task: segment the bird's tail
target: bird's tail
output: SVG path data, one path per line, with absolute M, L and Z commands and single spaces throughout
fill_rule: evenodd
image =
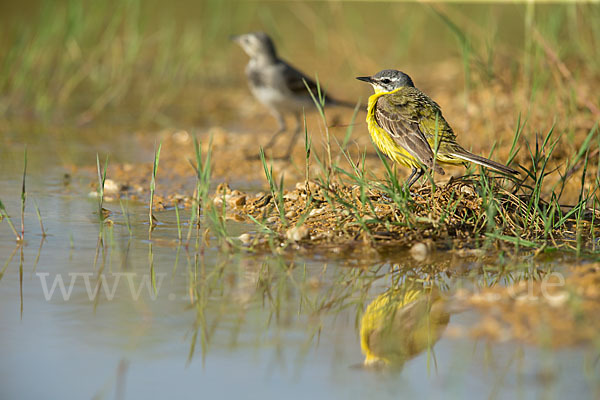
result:
M 451 153 L 451 155 L 466 161 L 472 162 L 477 164 L 506 174 L 513 175 L 517 175 L 520 173 L 514 169 L 499 163 L 477 155 L 470 153 L 462 148 Z

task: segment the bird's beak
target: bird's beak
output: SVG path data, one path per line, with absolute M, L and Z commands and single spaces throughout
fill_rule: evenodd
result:
M 372 77 L 368 76 L 364 76 L 362 77 L 356 77 L 357 80 L 363 81 L 368 83 L 372 83 L 373 82 Z
M 229 38 L 230 40 L 234 42 L 239 43 L 241 35 L 231 35 Z

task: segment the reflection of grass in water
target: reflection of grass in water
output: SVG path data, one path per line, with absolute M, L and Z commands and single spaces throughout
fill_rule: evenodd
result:
M 18 242 L 20 237 L 4 205 L 0 199 L 0 212 L 2 217 L 1 222 L 3 219 L 7 219 L 6 220 L 9 225 L 15 236 Z
M 262 304 L 259 324 L 263 330 L 278 329 L 287 325 L 289 320 L 293 315 L 302 319 L 309 317 L 313 319 L 321 316 L 333 315 L 356 304 L 354 297 L 358 288 L 359 276 L 368 272 L 357 269 L 348 269 L 337 271 L 331 282 L 325 283 L 324 290 L 316 289 L 307 281 L 306 269 L 287 262 L 281 257 L 269 258 L 262 262 L 240 262 L 236 269 L 235 265 L 236 256 L 231 256 L 214 266 L 208 266 L 202 255 L 188 259 L 193 275 L 194 304 L 196 311 L 196 322 L 191 339 L 189 361 L 194 357 L 196 343 L 200 342 L 203 360 L 213 342 L 223 342 L 219 338 L 226 331 L 230 329 L 234 346 L 241 326 L 249 323 L 247 314 L 251 309 L 254 315 L 257 305 Z M 301 346 L 301 351 L 307 351 L 321 328 L 321 323 L 316 322 L 307 328 L 307 346 Z M 239 288 L 233 293 L 224 286 L 224 273 L 235 273 Z M 319 281 L 327 278 L 320 276 Z M 272 345 L 278 345 L 270 341 Z
M 131 224 L 130 215 L 122 199 L 119 199 L 119 202 L 122 214 L 125 220 L 125 224 L 129 233 L 130 238 L 132 235 L 132 228 Z
M 199 247 L 188 255 L 188 266 L 196 318 L 190 337 L 189 362 L 200 355 L 203 359 L 215 348 L 244 348 L 257 346 L 262 349 L 276 349 L 282 346 L 297 352 L 298 361 L 305 360 L 308 352 L 321 346 L 319 337 L 339 323 L 360 333 L 364 348 L 367 352 L 367 364 L 400 368 L 406 361 L 427 350 L 429 360 L 435 361 L 433 347 L 447 324 L 450 313 L 464 310 L 465 293 L 470 293 L 476 297 L 478 292 L 487 288 L 518 287 L 519 282 L 539 281 L 553 270 L 553 263 L 517 262 L 510 260 L 499 266 L 493 256 L 476 262 L 472 259 L 433 261 L 424 263 L 407 260 L 399 264 L 377 263 L 368 268 L 342 268 L 325 265 L 321 268 L 287 260 L 277 255 L 248 260 L 233 254 L 214 262 L 205 258 Z M 455 298 L 454 294 L 459 287 L 463 287 L 461 297 Z M 576 311 L 568 307 L 559 313 Z M 285 331 L 292 332 L 292 336 L 282 335 Z M 298 341 L 295 332 L 303 339 Z M 532 333 L 538 328 L 531 326 Z M 541 344 L 546 339 L 539 337 Z

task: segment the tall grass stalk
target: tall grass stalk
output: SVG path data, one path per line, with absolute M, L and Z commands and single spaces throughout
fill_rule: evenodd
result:
M 208 148 L 206 158 L 204 162 L 202 161 L 201 152 L 201 147 L 196 137 L 194 138 L 195 154 L 196 158 L 197 188 L 197 219 L 200 220 L 202 203 L 203 205 L 207 202 L 211 179 L 212 135 L 209 140 Z
M 470 64 L 471 60 L 472 48 L 470 40 L 466 33 L 444 13 L 434 7 L 430 7 L 434 12 L 452 32 L 457 40 L 461 50 L 462 60 L 465 77 L 465 92 L 464 101 L 466 105 L 471 84 L 471 68 Z
M 195 136 L 194 139 L 194 145 L 196 164 L 190 161 L 190 164 L 194 170 L 196 175 L 196 187 L 194 193 L 194 203 L 191 208 L 191 212 L 186 242 L 187 240 L 188 246 L 191 239 L 192 229 L 195 224 L 199 230 L 202 211 L 202 207 L 208 203 L 208 196 L 211 180 L 212 135 L 209 140 L 209 143 L 205 161 L 202 160 L 201 145 Z
M 158 168 L 160 156 L 161 146 L 162 148 L 162 142 L 160 142 L 157 149 L 155 147 L 153 167 L 150 185 L 149 213 L 149 229 L 151 232 L 155 225 L 155 218 L 153 214 L 153 203 L 155 191 L 156 181 L 156 176 Z
M 24 218 L 26 201 L 27 194 L 26 189 L 26 183 L 27 161 L 27 146 L 25 146 L 24 153 L 24 164 L 22 180 L 21 203 L 21 240 L 24 240 L 25 224 Z
M 326 172 L 327 170 L 326 178 L 327 186 L 330 182 L 330 175 L 333 170 L 333 165 L 331 153 L 331 145 L 330 134 L 326 116 L 324 108 L 326 99 L 325 92 L 321 90 L 321 88 L 317 74 L 315 77 L 317 88 L 317 94 L 313 93 L 307 82 L 303 80 L 304 84 L 308 91 L 316 107 L 324 125 L 324 127 L 326 138 L 326 151 L 327 157 Z
M 278 212 L 281 223 L 285 226 L 287 226 L 287 223 L 285 215 L 285 208 L 283 196 L 283 174 L 281 177 L 279 187 L 274 179 L 272 166 L 268 167 L 266 160 L 264 150 L 261 145 L 259 152 L 261 161 L 273 200 L 273 202 Z
M 99 156 L 97 152 L 96 156 L 97 162 L 98 190 L 97 188 L 98 206 L 98 213 L 100 221 L 104 221 L 103 203 L 104 197 L 104 189 L 106 177 L 108 160 L 108 154 L 105 161 L 103 172 L 100 167 Z
M 308 129 L 306 119 L 306 115 L 303 109 L 303 122 L 304 126 L 305 146 L 305 181 L 307 197 L 308 198 L 310 194 L 309 182 L 310 180 L 310 158 L 311 154 L 312 138 L 308 134 Z
M 524 20 L 524 24 L 525 46 L 523 54 L 524 58 L 523 63 L 523 69 L 525 81 L 528 89 L 531 84 L 532 84 L 533 70 L 532 54 L 534 46 L 533 35 L 535 27 L 535 2 L 530 0 L 526 2 Z
M 355 127 L 356 120 L 358 113 L 361 108 L 362 104 L 362 100 L 363 99 L 359 98 L 355 107 L 349 123 L 346 129 L 346 131 L 342 144 L 341 148 L 345 151 L 347 148 L 348 143 L 349 143 L 352 136 L 354 125 Z

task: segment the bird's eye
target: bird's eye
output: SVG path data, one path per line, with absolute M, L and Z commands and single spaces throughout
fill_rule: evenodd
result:
M 384 84 L 388 84 L 391 83 L 391 80 L 388 78 L 384 78 L 380 81 Z

